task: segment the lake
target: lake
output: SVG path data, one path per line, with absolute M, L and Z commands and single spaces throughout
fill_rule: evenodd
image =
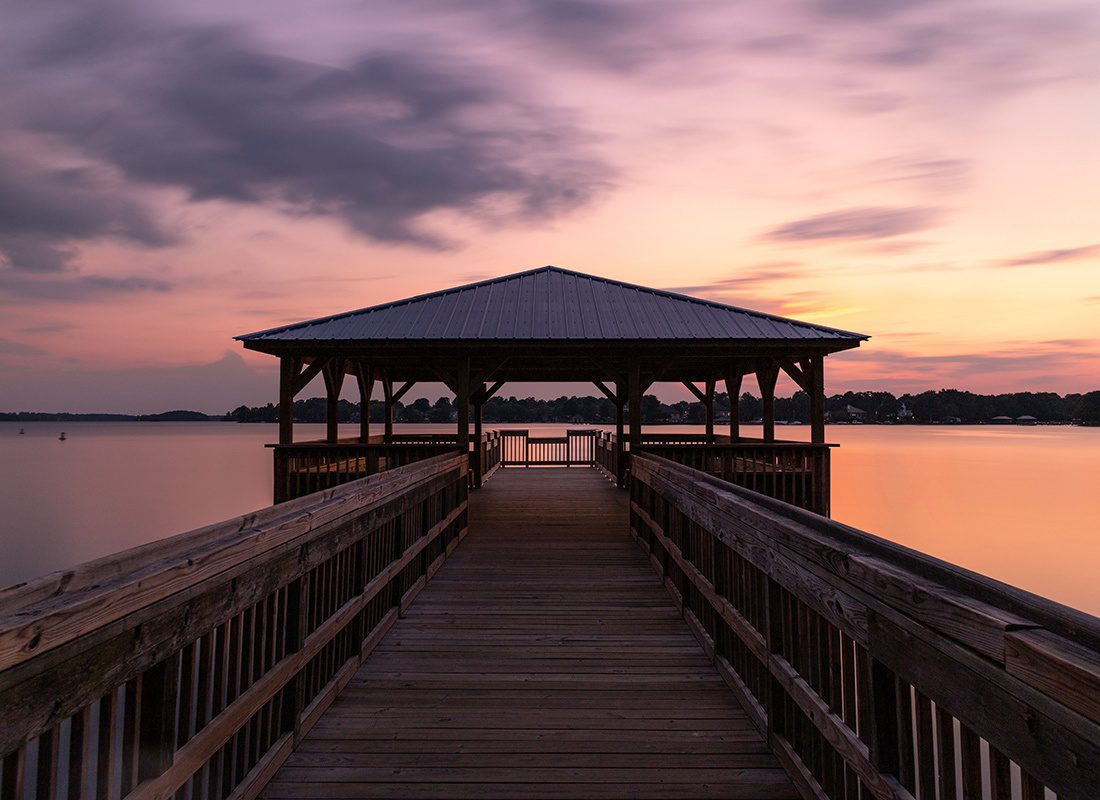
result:
M 837 520 L 1080 609 L 1100 615 L 1100 502 L 1100 429 L 1062 427 L 920 426 L 829 426 L 828 440 L 842 445 L 832 455 L 833 515 Z M 271 452 L 262 446 L 276 438 L 276 426 L 227 423 L 0 423 L 0 587 L 268 505 L 271 497 Z M 323 438 L 323 425 L 297 425 L 296 439 Z M 397 426 L 398 430 L 423 433 L 451 431 L 450 425 Z M 808 427 L 780 427 L 779 438 L 808 439 Z M 527 424 L 513 426 L 548 433 L 567 426 Z M 693 426 L 660 426 L 656 432 L 702 431 Z M 348 426 L 343 435 L 356 435 L 358 426 Z M 760 435 L 758 430 L 743 426 L 745 435 Z

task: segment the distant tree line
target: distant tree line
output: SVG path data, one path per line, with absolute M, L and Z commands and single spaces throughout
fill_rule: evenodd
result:
M 38 422 L 81 421 L 152 421 L 156 422 L 173 421 L 226 421 L 228 417 L 221 415 L 209 415 L 201 412 L 185 410 L 175 410 L 161 413 L 136 415 L 131 414 L 47 412 L 22 412 L 0 413 L 0 421 Z
M 1081 422 L 1100 426 L 1100 391 L 1065 395 L 1028 392 L 994 395 L 983 395 L 957 390 L 940 390 L 897 396 L 888 392 L 847 392 L 826 398 L 826 417 L 834 422 L 858 420 L 875 423 L 910 421 L 922 423 L 957 421 L 969 423 L 987 422 L 997 417 L 1031 416 L 1042 422 Z M 484 406 L 483 415 L 485 422 L 516 423 L 549 423 L 553 422 L 614 423 L 615 407 L 607 398 L 590 396 L 564 396 L 553 399 L 498 397 L 491 398 Z M 653 395 L 644 395 L 642 402 L 642 420 L 648 424 L 668 423 L 701 424 L 705 421 L 703 404 L 685 400 L 666 405 Z M 434 402 L 421 398 L 409 404 L 396 403 L 394 421 L 406 423 L 448 423 L 456 418 L 454 405 L 450 398 L 444 395 Z M 810 408 L 809 395 L 800 391 L 790 396 L 775 399 L 776 420 L 809 423 Z M 278 422 L 278 408 L 274 403 L 258 407 L 240 406 L 225 416 L 239 422 Z M 294 401 L 294 419 L 299 422 L 322 423 L 326 418 L 326 400 L 318 397 Z M 748 423 L 762 418 L 761 398 L 747 392 L 740 397 L 738 420 Z M 340 422 L 359 422 L 360 405 L 343 399 L 339 403 Z M 715 397 L 715 416 L 729 418 L 729 397 L 722 392 Z M 383 422 L 384 404 L 380 401 L 370 402 L 370 421 Z

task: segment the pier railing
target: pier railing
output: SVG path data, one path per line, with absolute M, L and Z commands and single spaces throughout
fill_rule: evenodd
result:
M 707 651 L 807 797 L 954 800 L 1040 800 L 1051 797 L 1084 800 L 1100 797 L 1100 620 L 771 499 L 647 452 L 632 458 L 631 528 Z
M 345 484 L 355 480 L 446 453 L 454 453 L 458 446 L 455 437 L 403 437 L 399 440 L 386 443 L 360 443 L 354 439 L 337 442 L 306 442 L 284 445 L 272 445 L 274 457 L 274 502 L 279 503 Z
M 253 798 L 354 673 L 360 663 L 464 535 L 467 527 L 467 457 L 452 453 L 403 466 L 317 494 L 122 553 L 0 592 L 0 799 L 7 800 L 82 798 L 135 800 Z
M 564 436 L 531 436 L 529 430 L 504 429 L 499 432 L 502 438 L 501 466 L 566 466 L 594 466 L 597 461 L 597 431 L 593 429 L 567 429 Z
M 708 437 L 702 434 L 645 434 L 642 438 L 642 451 L 663 457 L 750 490 L 825 516 L 830 514 L 830 445 L 798 442 L 768 442 L 758 439 L 743 438 L 732 444 L 728 436 Z M 630 449 L 628 443 L 619 443 L 614 433 L 599 430 L 595 439 L 595 464 L 609 477 L 625 487 L 630 469 Z
M 830 445 L 790 442 L 740 441 L 736 444 L 722 443 L 643 443 L 643 451 L 663 457 L 750 490 L 826 516 L 830 516 Z

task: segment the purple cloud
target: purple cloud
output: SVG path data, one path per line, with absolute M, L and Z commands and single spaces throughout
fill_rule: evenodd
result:
M 938 209 L 923 207 L 861 207 L 826 213 L 793 221 L 773 228 L 764 235 L 767 240 L 786 241 L 845 240 L 878 239 L 908 234 L 934 227 L 940 213 Z
M 998 266 L 1007 267 L 1037 266 L 1075 261 L 1100 255 L 1100 244 L 1093 245 L 1038 251 L 1011 258 L 998 262 Z

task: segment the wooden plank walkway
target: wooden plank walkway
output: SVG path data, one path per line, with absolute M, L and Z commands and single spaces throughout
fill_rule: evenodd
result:
M 272 800 L 309 798 L 448 797 L 644 798 L 657 797 L 796 798 L 798 794 L 705 655 L 627 531 L 626 497 L 592 469 L 504 469 L 471 497 L 470 533 L 262 793 Z

